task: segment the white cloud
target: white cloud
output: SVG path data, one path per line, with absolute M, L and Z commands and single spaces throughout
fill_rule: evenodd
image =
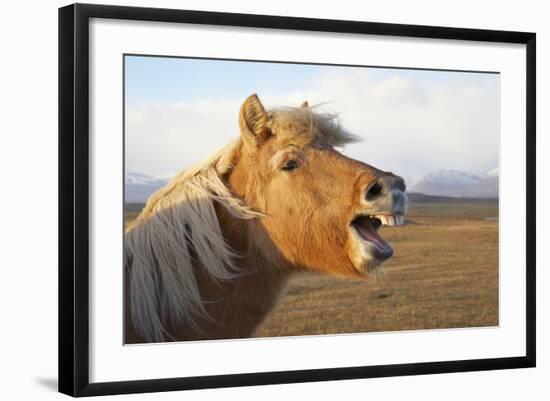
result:
M 267 94 L 258 94 L 267 107 L 282 105 L 298 105 L 306 98 L 311 104 L 327 102 L 322 109 L 340 113 L 341 122 L 351 131 L 364 138 L 364 142 L 347 146 L 344 153 L 382 169 L 390 170 L 413 181 L 437 169 L 458 169 L 481 173 L 496 167 L 498 163 L 498 96 L 497 85 L 488 85 L 476 80 L 422 81 L 396 74 L 382 79 L 376 79 L 363 70 L 361 73 L 328 74 L 319 79 L 312 88 L 291 93 L 284 97 L 271 97 Z M 163 104 L 135 105 L 128 108 L 126 119 L 126 171 L 135 171 L 156 176 L 170 175 L 204 159 L 238 134 L 237 115 L 242 99 L 222 100 L 211 99 L 190 104 Z

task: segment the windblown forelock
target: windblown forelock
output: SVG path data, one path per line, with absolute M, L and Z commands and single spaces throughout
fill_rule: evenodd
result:
M 281 139 L 287 139 L 292 142 L 305 145 L 308 144 L 318 144 L 339 147 L 347 144 L 362 141 L 359 137 L 344 129 L 340 123 L 337 114 L 317 112 L 313 110 L 316 106 L 302 108 L 284 107 L 271 109 L 268 114 L 270 118 L 269 126 L 274 134 Z

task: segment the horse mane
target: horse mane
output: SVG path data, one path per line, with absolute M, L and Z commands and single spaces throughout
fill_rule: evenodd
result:
M 298 141 L 305 144 L 316 142 L 338 147 L 351 143 L 360 141 L 361 139 L 342 127 L 337 114 L 331 113 L 326 113 L 316 112 L 313 110 L 321 105 L 309 107 L 282 107 L 271 109 L 268 114 L 270 117 L 271 125 L 270 127 L 278 137 L 285 136 L 294 142 Z
M 140 214 L 126 229 L 124 249 L 124 263 L 129 275 L 131 320 L 136 331 L 146 342 L 161 341 L 171 337 L 164 326 L 168 322 L 175 326 L 183 322 L 198 330 L 194 323 L 197 317 L 208 317 L 194 271 L 194 261 L 198 259 L 210 277 L 216 280 L 230 280 L 239 275 L 239 267 L 235 262 L 236 255 L 225 241 L 214 206 L 214 202 L 220 204 L 232 215 L 240 219 L 252 219 L 263 215 L 249 207 L 240 199 L 235 197 L 223 181 L 223 176 L 231 170 L 233 161 L 242 141 L 238 138 L 224 147 L 204 162 L 178 174 L 165 186 L 151 196 Z M 295 138 L 311 141 L 316 139 L 337 146 L 356 141 L 357 137 L 342 129 L 334 115 L 315 113 L 309 108 L 279 108 L 268 111 L 274 123 L 273 128 L 278 133 L 291 132 Z

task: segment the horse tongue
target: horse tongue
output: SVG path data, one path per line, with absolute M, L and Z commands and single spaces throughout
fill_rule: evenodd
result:
M 380 250 L 385 250 L 391 246 L 377 233 L 377 232 L 372 225 L 370 219 L 366 218 L 363 218 L 355 223 L 355 225 L 361 236 L 366 240 L 372 243 Z

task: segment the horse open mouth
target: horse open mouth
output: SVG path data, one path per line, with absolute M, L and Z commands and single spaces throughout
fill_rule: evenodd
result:
M 371 245 L 372 256 L 380 261 L 383 261 L 389 258 L 393 255 L 393 250 L 390 244 L 383 238 L 379 235 L 378 230 L 382 225 L 395 226 L 402 226 L 404 223 L 404 215 L 361 215 L 352 220 L 351 225 L 355 230 L 361 240 Z

